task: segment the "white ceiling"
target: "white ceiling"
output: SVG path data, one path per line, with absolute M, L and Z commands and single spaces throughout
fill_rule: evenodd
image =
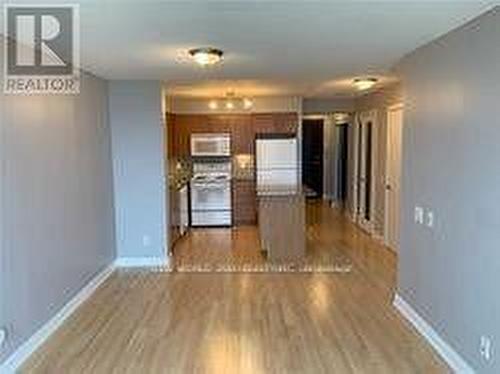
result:
M 223 96 L 228 89 L 234 89 L 238 95 L 298 95 L 313 97 L 349 96 L 354 92 L 350 83 L 353 77 L 367 75 L 381 76 L 383 82 L 394 80 L 389 70 L 403 55 L 447 32 L 486 10 L 490 2 L 484 1 L 300 1 L 206 1 L 96 0 L 64 1 L 52 0 L 48 3 L 80 3 L 82 67 L 100 76 L 111 79 L 160 79 L 166 81 L 172 93 L 182 96 Z M 214 46 L 225 50 L 225 60 L 221 66 L 206 70 L 193 65 L 185 56 L 187 49 L 201 46 Z M 27 0 L 31 4 L 44 1 Z

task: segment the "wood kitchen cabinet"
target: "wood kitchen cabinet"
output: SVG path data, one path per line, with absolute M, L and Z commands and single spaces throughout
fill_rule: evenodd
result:
M 306 240 L 305 195 L 301 192 L 292 192 L 286 194 L 278 188 L 275 194 L 271 188 L 263 195 L 259 193 L 258 200 L 258 220 L 261 249 L 267 253 L 267 259 L 272 262 L 280 262 L 299 261 L 304 259 L 306 248 Z
M 254 142 L 256 133 L 275 133 L 288 134 L 297 132 L 298 124 L 298 117 L 296 113 L 256 113 L 253 114 L 176 114 L 173 122 L 172 147 L 174 154 L 181 157 L 190 155 L 190 138 L 192 133 L 230 133 L 232 137 L 232 154 L 255 154 L 255 144 Z
M 254 143 L 255 133 L 253 129 L 251 118 L 249 115 L 240 115 L 232 117 L 230 120 L 232 139 L 232 150 L 233 154 L 254 154 Z
M 255 184 L 254 180 L 233 180 L 233 223 L 236 225 L 255 224 L 257 219 L 257 206 Z
M 296 113 L 261 113 L 257 114 L 253 114 L 252 117 L 253 128 L 255 133 L 271 133 L 288 134 L 292 133 L 296 135 L 298 127 L 298 117 Z
M 168 128 L 169 146 L 172 149 L 169 154 L 175 157 L 190 157 L 190 139 L 192 133 L 231 133 L 232 155 L 250 154 L 255 155 L 255 134 L 260 133 L 275 133 L 284 134 L 297 133 L 298 125 L 298 117 L 296 113 L 242 113 L 240 114 L 176 114 L 166 118 L 174 125 Z M 234 225 L 253 224 L 257 223 L 257 207 L 255 185 L 254 180 L 246 179 L 234 179 L 232 190 L 233 214 L 233 221 Z M 177 236 L 179 216 L 179 209 L 173 208 L 173 222 L 177 223 L 172 238 Z M 177 203 L 174 195 L 174 208 Z
M 296 113 L 275 113 L 274 116 L 274 125 L 277 132 L 282 133 L 292 133 L 296 134 L 298 129 L 298 117 Z
M 174 148 L 176 156 L 185 157 L 190 156 L 190 141 L 191 133 L 196 133 L 209 132 L 208 116 L 204 115 L 190 115 L 179 114 L 175 116 L 174 135 Z

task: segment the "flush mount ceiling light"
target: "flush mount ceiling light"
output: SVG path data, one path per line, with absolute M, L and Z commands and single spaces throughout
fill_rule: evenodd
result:
M 217 64 L 222 61 L 223 55 L 223 51 L 219 49 L 209 47 L 207 48 L 197 48 L 189 50 L 189 54 L 196 63 L 202 66 L 211 66 Z
M 358 78 L 353 81 L 353 85 L 359 90 L 362 91 L 367 90 L 371 88 L 378 82 L 378 78 Z

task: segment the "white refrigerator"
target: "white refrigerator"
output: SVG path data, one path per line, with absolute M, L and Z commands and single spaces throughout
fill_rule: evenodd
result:
M 257 138 L 256 143 L 256 172 L 257 188 L 267 186 L 297 186 L 299 183 L 298 143 L 296 138 L 288 137 L 273 137 L 271 138 Z

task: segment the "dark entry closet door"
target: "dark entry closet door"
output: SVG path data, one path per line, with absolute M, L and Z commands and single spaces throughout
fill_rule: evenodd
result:
M 316 192 L 317 197 L 321 197 L 323 194 L 323 149 L 324 145 L 323 141 L 323 126 L 324 124 L 322 119 L 304 119 L 302 125 L 302 183 Z

